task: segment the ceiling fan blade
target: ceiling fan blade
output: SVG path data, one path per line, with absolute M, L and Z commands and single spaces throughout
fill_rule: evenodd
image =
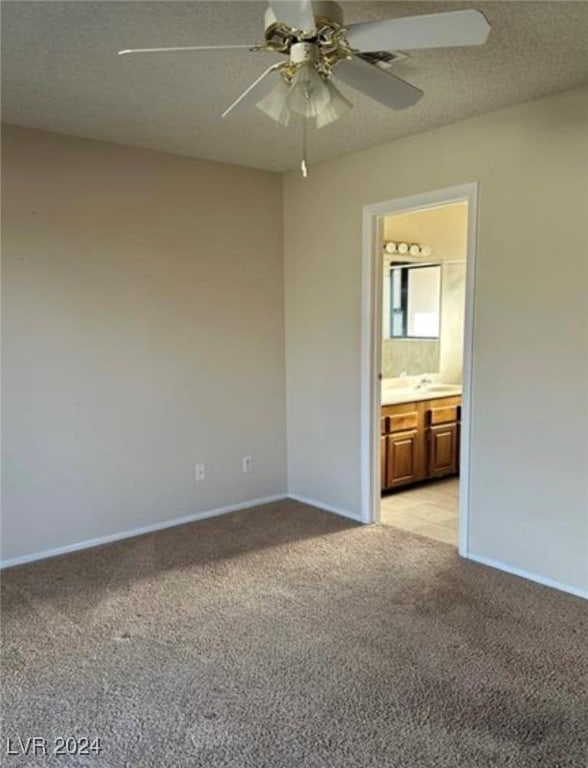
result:
M 260 98 L 256 93 L 257 87 L 265 78 L 270 72 L 278 70 L 283 65 L 280 62 L 279 64 L 275 64 L 267 68 L 235 101 L 222 113 L 221 117 L 225 117 L 236 107 L 243 102 L 256 101 Z
M 397 77 L 359 58 L 339 62 L 333 70 L 332 76 L 390 108 L 397 110 L 414 105 L 423 95 L 422 91 Z
M 149 53 L 167 53 L 216 50 L 245 49 L 252 50 L 250 49 L 257 47 L 254 45 L 208 45 L 204 46 L 188 46 L 172 47 L 150 48 L 126 49 L 118 51 L 118 55 L 140 54 Z
M 485 43 L 491 29 L 484 15 L 478 10 L 470 9 L 370 22 L 348 25 L 348 40 L 352 48 L 367 52 L 385 50 L 383 51 L 477 45 Z
M 315 29 L 315 23 L 311 0 L 269 0 L 269 5 L 278 22 L 282 22 L 292 29 L 301 30 L 307 32 L 313 32 Z

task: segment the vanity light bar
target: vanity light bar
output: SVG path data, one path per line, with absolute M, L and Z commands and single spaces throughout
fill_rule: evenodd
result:
M 384 243 L 384 249 L 387 254 L 404 254 L 414 256 L 423 256 L 427 257 L 431 255 L 432 251 L 431 246 L 414 243 L 388 241 Z

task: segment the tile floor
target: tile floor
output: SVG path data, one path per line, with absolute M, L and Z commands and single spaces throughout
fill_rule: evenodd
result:
M 409 531 L 457 546 L 458 538 L 459 478 L 448 478 L 430 482 L 383 496 L 381 500 L 381 524 L 387 525 Z

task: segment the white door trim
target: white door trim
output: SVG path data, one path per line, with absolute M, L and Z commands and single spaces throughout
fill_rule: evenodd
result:
M 365 206 L 363 210 L 362 263 L 361 366 L 361 519 L 365 524 L 379 520 L 380 480 L 380 418 L 381 322 L 382 271 L 380 265 L 382 238 L 382 217 L 389 215 L 403 213 L 464 201 L 468 202 L 468 230 L 464 338 L 460 489 L 459 554 L 467 558 L 469 550 L 470 462 L 474 320 L 475 279 L 477 250 L 477 222 L 478 182 L 465 184 Z

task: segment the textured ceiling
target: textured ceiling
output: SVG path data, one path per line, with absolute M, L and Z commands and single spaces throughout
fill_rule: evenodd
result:
M 299 164 L 300 135 L 296 127 L 282 128 L 252 107 L 221 120 L 220 113 L 263 69 L 279 57 L 272 54 L 240 51 L 125 57 L 115 55 L 120 48 L 194 44 L 255 43 L 262 40 L 264 2 L 216 0 L 212 2 L 60 1 L 22 2 L 9 0 L 2 3 L 2 45 L 3 121 L 10 123 L 276 171 L 292 169 Z M 393 71 L 422 89 L 426 95 L 416 106 L 395 113 L 344 86 L 340 87 L 356 107 L 330 126 L 310 132 L 309 159 L 311 163 L 542 96 L 588 82 L 588 2 L 510 0 L 497 2 L 362 1 L 342 3 L 347 23 L 471 7 L 482 9 L 493 28 L 488 43 L 482 47 L 411 52 L 409 58 L 396 63 Z

